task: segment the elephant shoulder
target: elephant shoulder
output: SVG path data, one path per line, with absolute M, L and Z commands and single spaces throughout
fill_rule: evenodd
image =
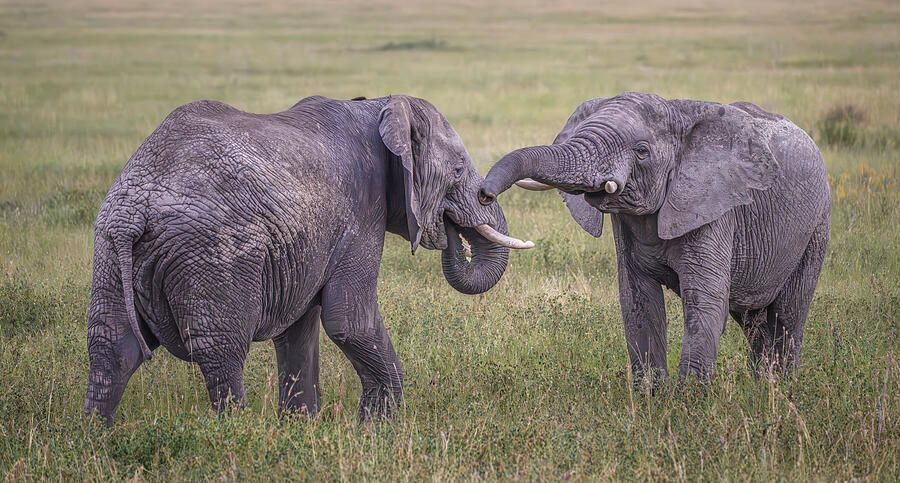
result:
M 757 105 L 746 101 L 741 101 L 730 104 L 733 106 L 745 112 L 756 119 L 777 122 L 785 119 L 785 117 L 776 113 L 773 113 L 764 109 Z
M 304 98 L 295 103 L 291 108 L 292 109 L 299 107 L 301 107 L 320 104 L 330 102 L 335 100 L 319 95 L 312 95 Z
M 223 102 L 212 100 L 196 100 L 180 106 L 173 110 L 166 118 L 165 123 L 170 122 L 174 123 L 204 119 L 217 119 L 228 116 L 240 115 L 245 113 Z

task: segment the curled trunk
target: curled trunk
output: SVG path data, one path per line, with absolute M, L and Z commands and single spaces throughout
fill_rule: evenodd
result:
M 494 286 L 501 278 L 507 265 L 509 254 L 509 248 L 499 245 L 488 240 L 478 233 L 475 228 L 460 227 L 445 217 L 444 223 L 448 241 L 447 248 L 442 251 L 442 269 L 447 282 L 456 290 L 465 294 L 477 294 L 485 292 Z M 505 220 L 501 214 L 496 230 L 506 235 L 508 231 Z M 465 250 L 460 235 L 468 241 L 471 247 L 471 261 L 466 257 Z

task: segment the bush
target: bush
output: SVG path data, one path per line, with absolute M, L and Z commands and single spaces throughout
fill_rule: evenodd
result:
M 432 38 L 430 39 L 426 39 L 385 43 L 375 48 L 374 50 L 381 51 L 397 51 L 414 50 L 437 51 L 452 50 L 445 40 Z
M 0 281 L 0 329 L 7 335 L 17 332 L 30 332 L 65 323 L 80 323 L 86 315 L 88 296 L 86 287 L 78 287 L 73 283 L 68 283 L 58 290 L 29 282 L 21 277 L 12 277 Z
M 46 199 L 43 203 L 43 218 L 46 223 L 57 226 L 81 226 L 93 224 L 106 193 L 103 189 L 90 189 L 88 190 L 66 190 L 55 193 Z
M 820 141 L 826 145 L 838 147 L 850 147 L 856 145 L 859 140 L 859 127 L 865 120 L 865 116 L 862 109 L 852 104 L 843 104 L 834 107 L 827 112 L 823 119 L 820 120 L 817 125 Z

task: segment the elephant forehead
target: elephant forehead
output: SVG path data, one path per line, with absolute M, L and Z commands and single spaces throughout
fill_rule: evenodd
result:
M 661 98 L 653 97 L 649 98 L 630 96 L 621 96 L 607 101 L 594 117 L 609 119 L 624 135 L 633 138 L 648 139 L 651 135 L 666 131 L 670 125 L 669 121 L 671 114 Z
M 445 156 L 452 154 L 461 161 L 468 154 L 462 140 L 449 123 L 447 123 L 442 126 L 431 130 L 429 142 L 431 149 L 440 155 Z
M 626 147 L 636 140 L 649 139 L 650 131 L 637 113 L 621 110 L 615 110 L 611 109 L 599 112 L 581 125 L 575 134 L 587 135 L 599 140 L 605 154 L 610 154 Z

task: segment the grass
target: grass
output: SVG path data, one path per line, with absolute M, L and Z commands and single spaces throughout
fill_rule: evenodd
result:
M 900 137 L 900 10 L 895 2 L 687 2 L 619 2 L 599 8 L 588 2 L 445 2 L 427 7 L 394 0 L 340 4 L 185 0 L 121 4 L 104 0 L 25 2 L 0 0 L 0 414 L 0 473 L 11 479 L 294 479 L 451 480 L 462 479 L 895 480 L 900 472 L 900 406 L 898 340 L 900 254 L 898 176 Z M 316 421 L 277 419 L 274 356 L 270 344 L 254 344 L 245 370 L 250 408 L 239 416 L 220 419 L 212 415 L 198 370 L 161 351 L 133 377 L 111 430 L 81 420 L 87 367 L 85 317 L 89 293 L 93 213 L 126 159 L 168 112 L 186 101 L 211 97 L 257 113 L 281 110 L 311 93 L 341 98 L 406 93 L 430 99 L 454 124 L 483 173 L 503 153 L 523 145 L 550 142 L 579 101 L 626 90 L 653 91 L 665 97 L 754 102 L 791 118 L 821 142 L 830 174 L 833 197 L 832 243 L 807 326 L 802 367 L 795 378 L 754 381 L 747 369 L 746 343 L 735 323 L 729 322 L 721 344 L 715 381 L 708 386 L 666 387 L 649 398 L 634 393 L 629 382 L 615 279 L 615 255 L 609 235 L 595 241 L 579 229 L 554 195 L 510 191 L 501 199 L 514 233 L 537 241 L 539 249 L 513 255 L 505 278 L 489 293 L 475 298 L 458 295 L 442 280 L 437 253 L 422 251 L 412 258 L 404 241 L 389 236 L 380 281 L 381 308 L 407 373 L 406 402 L 394 423 L 358 425 L 353 421 L 359 386 L 350 364 L 328 340 L 322 342 L 323 413 Z M 668 294 L 670 363 L 675 368 L 682 329 L 679 302 Z

